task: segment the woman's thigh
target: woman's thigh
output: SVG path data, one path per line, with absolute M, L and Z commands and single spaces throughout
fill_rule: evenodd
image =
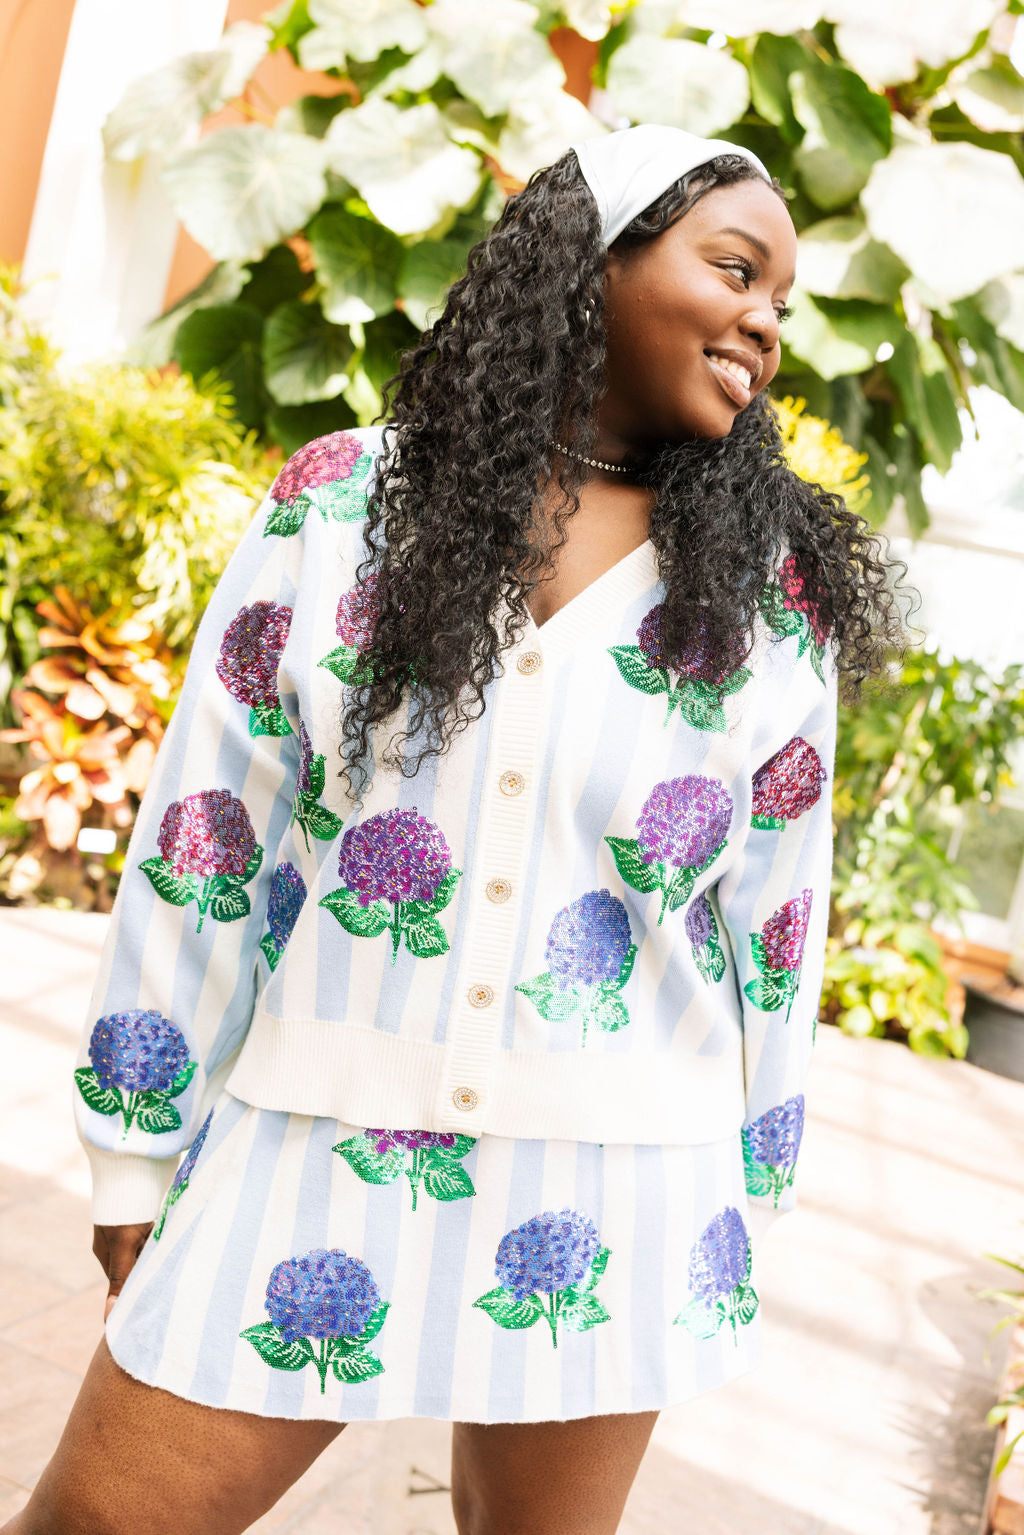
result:
M 345 1425 L 318 1421 L 296 1421 L 205 1407 L 136 1381 L 120 1369 L 101 1340 L 59 1444 L 28 1505 L 0 1535 L 202 1535 L 234 1535 L 245 1530 L 295 1482 Z
M 452 1444 L 452 1504 L 460 1535 L 612 1535 L 617 1530 L 625 1502 L 657 1419 L 657 1412 L 600 1416 L 561 1422 L 486 1425 L 455 1423 Z

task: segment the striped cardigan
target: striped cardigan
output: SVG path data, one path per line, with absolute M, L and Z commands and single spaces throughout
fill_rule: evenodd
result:
M 96 1221 L 149 1220 L 214 1096 L 224 1087 L 247 1103 L 365 1125 L 605 1142 L 705 1143 L 741 1132 L 750 1196 L 771 1211 L 789 1209 L 823 969 L 832 846 L 830 802 L 836 726 L 836 674 L 830 642 L 787 559 L 762 600 L 754 649 L 743 665 L 717 672 L 699 644 L 675 663 L 661 649 L 659 576 L 653 545 L 642 544 L 505 653 L 482 716 L 410 779 L 376 765 L 361 804 L 338 773 L 342 695 L 373 617 L 373 586 L 355 586 L 366 500 L 385 429 L 379 426 L 319 438 L 287 461 L 232 558 L 202 620 L 181 695 L 137 818 L 83 1036 L 75 1088 L 76 1122 L 93 1164 Z

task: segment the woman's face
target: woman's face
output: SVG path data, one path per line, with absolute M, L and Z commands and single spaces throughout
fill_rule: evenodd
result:
M 608 391 L 599 407 L 602 441 L 630 445 L 727 435 L 738 413 L 772 380 L 778 370 L 780 317 L 794 279 L 797 244 L 793 223 L 782 200 L 760 176 L 706 192 L 690 211 L 664 233 L 620 257 L 609 252 L 605 292 Z

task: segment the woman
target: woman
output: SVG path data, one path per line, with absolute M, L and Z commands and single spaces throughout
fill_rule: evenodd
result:
M 462 1535 L 603 1535 L 614 1530 L 659 1409 L 716 1387 L 757 1363 L 760 1320 L 753 1270 L 762 1230 L 790 1207 L 823 964 L 831 854 L 831 782 L 839 676 L 852 694 L 901 633 L 877 543 L 860 517 L 786 468 L 769 400 L 797 247 L 781 189 L 748 151 L 644 126 L 575 147 L 510 200 L 430 331 L 403 360 L 387 424 L 319 439 L 284 466 L 205 614 L 181 699 L 138 819 L 76 1073 L 78 1121 L 96 1174 L 96 1252 L 110 1279 L 109 1323 L 58 1451 L 12 1532 L 138 1531 L 229 1535 L 258 1519 L 351 1418 L 438 1417 L 453 1421 L 453 1505 Z

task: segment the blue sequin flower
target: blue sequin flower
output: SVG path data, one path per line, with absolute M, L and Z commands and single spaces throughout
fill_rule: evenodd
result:
M 749 1269 L 749 1237 L 740 1212 L 734 1206 L 727 1206 L 713 1217 L 691 1248 L 689 1263 L 690 1288 L 694 1294 L 709 1302 L 726 1295 L 746 1279 Z
M 755 1162 L 776 1166 L 790 1166 L 796 1162 L 804 1128 L 805 1102 L 803 1094 L 798 1094 L 771 1108 L 752 1122 L 745 1130 L 752 1158 Z
M 213 1116 L 212 1108 L 198 1130 L 188 1153 L 179 1166 L 171 1187 L 173 1192 L 179 1192 L 187 1185 L 205 1142 Z
M 574 983 L 590 986 L 617 978 L 631 944 L 630 925 L 625 905 L 607 889 L 588 892 L 559 911 L 553 920 L 546 940 L 545 959 L 557 987 L 562 990 Z
M 176 1024 L 155 1010 L 132 1009 L 102 1017 L 94 1025 L 88 1047 L 89 1057 L 100 1087 L 105 1090 L 116 1087 L 126 1091 L 167 1091 L 188 1063 L 188 1050 L 183 1034 Z
M 360 1260 L 337 1249 L 315 1249 L 303 1256 L 282 1261 L 273 1268 L 267 1288 L 265 1308 L 286 1344 L 302 1337 L 322 1339 L 343 1337 L 359 1338 L 380 1301 L 379 1290 L 369 1269 Z
M 289 862 L 284 862 L 275 869 L 272 879 L 268 901 L 267 920 L 270 933 L 278 953 L 282 952 L 290 936 L 307 895 L 307 887 L 299 871 Z
M 687 911 L 684 924 L 687 935 L 694 949 L 700 949 L 713 935 L 717 936 L 717 926 L 706 894 L 700 894 L 692 902 Z
M 598 1232 L 593 1222 L 585 1214 L 566 1208 L 558 1212 L 546 1211 L 530 1219 L 503 1237 L 496 1253 L 495 1272 L 502 1286 L 519 1301 L 538 1291 L 550 1294 L 563 1291 L 582 1280 L 600 1247 Z

